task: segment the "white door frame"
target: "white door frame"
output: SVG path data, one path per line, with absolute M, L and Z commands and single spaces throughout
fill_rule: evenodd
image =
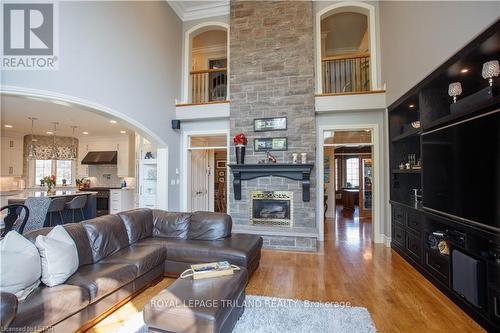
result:
M 209 147 L 208 149 L 222 149 L 226 149 L 227 157 L 226 161 L 229 161 L 229 130 L 202 130 L 198 131 L 185 131 L 182 133 L 181 170 L 182 179 L 181 194 L 181 211 L 188 211 L 189 207 L 190 198 L 188 198 L 190 191 L 190 181 L 189 177 L 191 164 L 190 161 L 190 155 L 189 140 L 190 136 L 209 136 L 226 135 L 227 139 L 226 147 Z M 229 182 L 227 182 L 228 189 L 226 193 L 229 193 Z M 226 166 L 226 174 L 228 174 L 229 170 Z M 203 147 L 198 148 L 201 149 L 206 149 L 208 148 Z M 225 206 L 228 207 L 228 201 Z M 229 195 L 226 199 L 229 200 Z
M 349 125 L 322 125 L 318 127 L 318 151 L 317 172 L 318 186 L 317 215 L 319 240 L 324 241 L 324 207 L 322 198 L 324 198 L 324 167 L 323 163 L 324 159 L 324 142 L 323 135 L 324 131 L 349 130 L 370 129 L 372 134 L 373 184 L 374 190 L 372 217 L 372 238 L 375 243 L 383 243 L 383 238 L 380 232 L 380 227 L 382 220 L 382 194 L 381 172 L 380 163 L 381 149 L 379 139 L 379 124 L 351 124 Z

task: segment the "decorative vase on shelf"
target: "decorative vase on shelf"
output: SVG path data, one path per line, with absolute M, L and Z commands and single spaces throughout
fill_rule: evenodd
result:
M 239 133 L 233 137 L 233 142 L 235 145 L 236 160 L 237 164 L 244 164 L 245 151 L 246 145 L 249 142 L 243 133 Z
M 236 159 L 236 163 L 239 164 L 244 164 L 245 152 L 246 148 L 245 145 L 236 145 L 235 147 Z

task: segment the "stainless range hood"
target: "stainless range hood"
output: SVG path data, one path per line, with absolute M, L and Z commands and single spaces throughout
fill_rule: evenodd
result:
M 117 163 L 117 151 L 96 151 L 94 152 L 88 152 L 87 154 L 82 161 L 81 164 L 90 165 L 116 165 Z

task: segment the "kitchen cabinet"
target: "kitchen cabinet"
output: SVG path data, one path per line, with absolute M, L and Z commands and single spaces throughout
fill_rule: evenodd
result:
M 134 208 L 134 196 L 135 192 L 133 190 L 117 189 L 110 189 L 110 199 L 109 203 L 110 207 L 109 208 L 110 214 L 116 214 L 123 211 L 129 210 Z
M 136 143 L 137 159 L 137 165 L 138 173 L 137 177 L 138 181 L 137 193 L 138 199 L 138 207 L 151 208 L 156 208 L 157 182 L 157 172 L 156 147 L 151 144 L 148 140 L 138 135 Z M 150 158 L 146 158 L 149 152 L 151 154 Z
M 135 177 L 135 135 L 126 135 L 124 139 L 120 140 L 117 144 L 116 148 L 118 152 L 117 163 L 117 177 Z
M 0 169 L 1 176 L 19 177 L 23 175 L 23 138 L 11 137 L 2 137 L 1 148 L 1 171 Z

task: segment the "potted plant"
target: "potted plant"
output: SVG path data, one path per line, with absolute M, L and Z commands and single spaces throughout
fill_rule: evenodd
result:
M 56 176 L 54 175 L 50 175 L 52 176 L 45 176 L 43 179 L 44 183 L 47 187 L 47 194 L 51 194 L 55 191 L 51 188 L 55 187 L 56 181 Z
M 245 146 L 247 145 L 248 141 L 244 134 L 243 133 L 239 133 L 233 137 L 233 142 L 235 146 L 236 158 L 237 165 L 238 164 L 244 164 L 245 150 Z

